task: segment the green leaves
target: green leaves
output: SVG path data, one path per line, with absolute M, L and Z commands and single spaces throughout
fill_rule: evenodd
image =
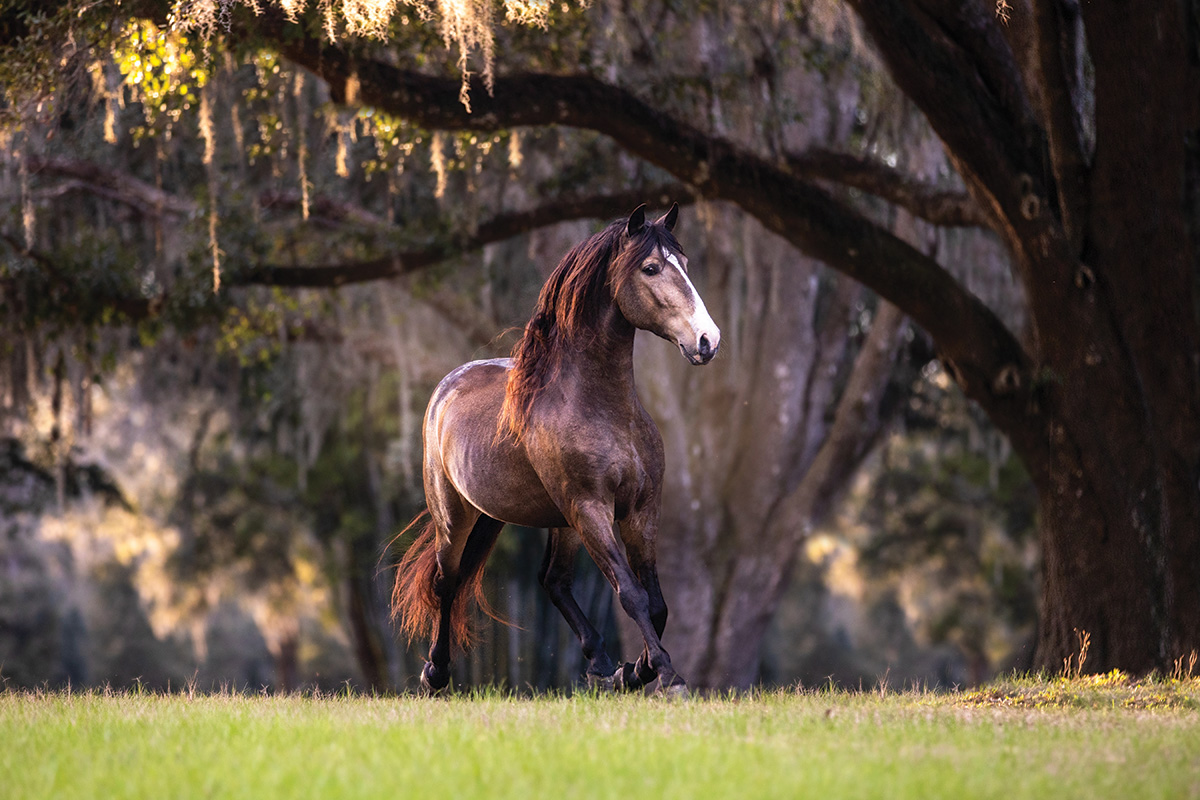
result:
M 210 73 L 197 49 L 200 43 L 177 31 L 164 31 L 149 20 L 132 20 L 125 23 L 120 34 L 115 39 L 112 56 L 124 80 L 124 85 L 132 88 L 132 98 L 142 104 L 147 124 L 134 129 L 135 141 L 160 133 L 176 122 L 198 102 L 198 92 L 209 81 Z

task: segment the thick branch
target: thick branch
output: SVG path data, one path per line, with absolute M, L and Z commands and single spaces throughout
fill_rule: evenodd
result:
M 405 70 L 374 60 L 355 61 L 344 50 L 310 39 L 274 34 L 285 56 L 326 79 L 336 100 L 344 100 L 347 78 L 357 73 L 359 100 L 432 129 L 492 131 L 517 126 L 565 125 L 605 133 L 628 151 L 692 184 L 704 197 L 732 201 L 797 247 L 867 285 L 902 309 L 930 333 L 943 353 L 956 363 L 963 387 L 1006 429 L 1019 430 L 1026 414 L 1030 380 L 1018 381 L 1019 391 L 993 392 L 999 376 L 1014 372 L 1029 377 L 1031 360 L 993 312 L 934 261 L 815 185 L 723 139 L 712 137 L 652 107 L 627 90 L 590 77 L 531 74 L 497 77 L 492 96 L 478 80 L 472 84 L 474 113 L 467 113 L 457 101 L 459 82 Z M 1044 449 L 1044 442 L 1019 442 L 1031 455 Z
M 399 69 L 374 60 L 356 63 L 360 100 L 433 129 L 492 131 L 508 127 L 562 124 L 606 133 L 631 152 L 667 170 L 696 187 L 706 197 L 734 201 L 784 237 L 895 300 L 932 331 L 939 330 L 947 339 L 960 337 L 964 329 L 975 328 L 988 312 L 935 262 L 887 233 L 816 186 L 720 139 L 711 137 L 654 109 L 628 91 L 587 76 L 524 75 L 497 77 L 493 96 L 489 96 L 480 82 L 472 85 L 475 113 L 467 113 L 457 101 L 458 82 Z M 348 54 L 310 39 L 283 39 L 283 54 L 327 79 L 335 98 L 344 98 L 346 82 L 352 72 Z M 962 309 L 951 331 L 946 324 L 946 308 Z
M 106 168 L 92 162 L 80 159 L 50 158 L 35 155 L 30 157 L 29 169 L 32 174 L 57 176 L 74 179 L 67 184 L 72 188 L 79 188 L 133 207 L 148 216 L 157 216 L 167 213 L 187 216 L 196 211 L 196 205 L 188 199 L 179 197 L 138 179 L 126 173 Z
M 994 3 L 990 0 L 904 0 L 913 13 L 924 20 L 931 39 L 938 39 L 954 48 L 954 57 L 969 68 L 960 78 L 981 87 L 980 100 L 994 106 L 1019 130 L 1034 131 L 1037 122 L 1022 79 L 1019 65 L 996 17 Z
M 1037 260 L 1041 278 L 1067 283 L 1071 277 L 1067 242 L 1049 201 L 1052 192 L 1046 182 L 1044 136 L 1025 97 L 1011 49 L 994 28 L 993 8 L 979 1 L 962 3 L 945 0 L 851 0 L 900 89 L 921 108 L 969 186 L 1005 228 L 1001 231 L 1018 257 L 1018 266 L 1024 269 L 1027 283 L 1033 282 L 1033 260 Z M 1039 257 L 1031 260 L 1023 248 L 1037 242 Z M 1045 274 L 1057 263 L 1062 274 Z
M 866 192 L 905 209 L 914 215 L 936 225 L 972 227 L 987 227 L 992 224 L 978 204 L 967 193 L 938 189 L 875 160 L 821 149 L 812 149 L 800 154 L 787 156 L 787 166 L 793 174 L 807 179 L 831 181 Z
M 422 247 L 367 261 L 308 266 L 260 265 L 230 275 L 230 282 L 235 285 L 268 285 L 284 287 L 328 288 L 402 276 L 491 243 L 502 241 L 531 230 L 569 220 L 614 217 L 631 210 L 643 201 L 663 206 L 673 201 L 688 205 L 694 198 L 691 189 L 681 184 L 668 184 L 661 186 L 603 195 L 563 199 L 526 211 L 502 213 L 479 224 L 475 231 L 448 241 L 436 242 Z

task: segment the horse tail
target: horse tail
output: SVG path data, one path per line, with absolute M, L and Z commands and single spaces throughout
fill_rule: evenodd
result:
M 436 527 L 431 518 L 421 524 L 422 520 L 430 515 L 424 510 L 393 541 L 397 540 L 419 526 L 419 531 L 399 562 L 392 594 L 391 619 L 400 624 L 400 628 L 410 642 L 417 637 L 435 637 L 440 616 L 441 603 L 436 591 L 440 574 L 435 545 Z M 459 565 L 458 585 L 451 611 L 450 623 L 452 643 L 465 649 L 470 646 L 474 634 L 470 612 L 472 604 L 477 605 L 486 615 L 504 624 L 511 624 L 496 614 L 486 599 L 483 586 L 483 569 L 503 525 L 490 517 L 481 516 L 468 537 Z
M 502 522 L 487 515 L 481 515 L 475 523 L 464 547 L 459 567 L 459 586 L 451 614 L 451 627 L 455 643 L 459 641 L 464 649 L 470 646 L 475 634 L 472 624 L 471 605 L 477 606 L 485 615 L 502 624 L 513 625 L 492 608 L 486 598 L 483 585 L 484 567 L 504 526 Z
M 399 624 L 400 629 L 409 641 L 424 635 L 432 635 L 436 628 L 440 611 L 440 602 L 435 591 L 439 572 L 435 546 L 436 536 L 436 527 L 427 510 L 423 510 L 393 539 L 392 544 L 416 528 L 418 532 L 398 563 L 391 599 L 391 620 Z

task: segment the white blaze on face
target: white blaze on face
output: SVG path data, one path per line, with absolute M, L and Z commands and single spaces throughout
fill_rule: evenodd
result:
M 677 256 L 673 253 L 660 248 L 660 252 L 664 260 L 673 266 L 682 277 L 693 301 L 693 312 L 689 322 L 696 337 L 696 341 L 691 344 L 698 349 L 698 343 L 701 336 L 707 336 L 710 347 L 715 351 L 719 345 L 720 337 L 720 331 L 707 310 L 703 301 L 680 262 Z

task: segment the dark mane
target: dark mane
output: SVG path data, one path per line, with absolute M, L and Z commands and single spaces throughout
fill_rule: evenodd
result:
M 660 245 L 682 252 L 676 238 L 662 225 L 647 223 L 627 248 L 626 219 L 614 222 L 570 250 L 563 258 L 543 286 L 533 314 L 511 354 L 513 363 L 508 380 L 497 435 L 510 435 L 519 440 L 525 430 L 531 405 L 539 392 L 553 379 L 565 350 L 586 345 L 588 339 L 596 333 L 602 311 L 610 304 L 623 281 Z

